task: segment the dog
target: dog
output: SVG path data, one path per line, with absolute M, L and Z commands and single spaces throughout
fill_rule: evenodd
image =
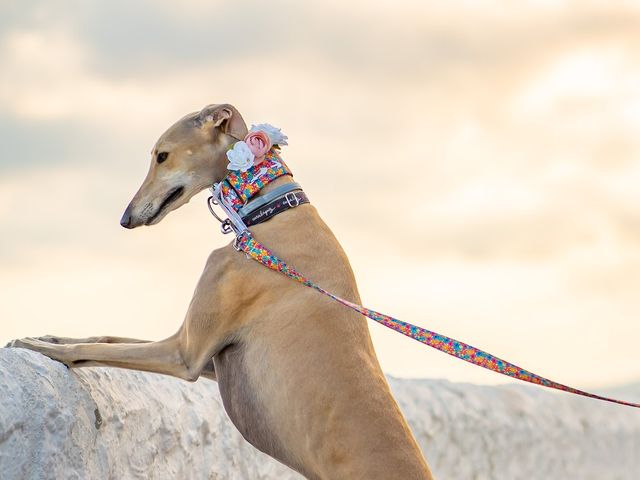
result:
M 378 362 L 364 317 L 246 258 L 229 245 L 211 252 L 178 332 L 160 342 L 117 337 L 65 338 L 50 336 L 14 340 L 9 346 L 35 350 L 72 368 L 95 366 L 117 367 L 170 375 L 192 382 L 203 376 L 217 381 L 226 412 L 243 437 L 255 447 L 310 479 L 432 479 L 431 471 L 394 398 Z M 121 225 L 127 229 L 158 224 L 168 213 L 187 203 L 194 195 L 220 181 L 228 174 L 226 152 L 249 132 L 238 110 L 230 104 L 215 104 L 185 116 L 168 129 L 154 145 L 148 174 L 123 214 Z M 307 203 L 289 209 L 251 228 L 252 234 L 329 291 L 360 305 L 357 285 L 348 260 L 339 243 L 312 205 Z M 294 180 L 284 174 L 257 193 L 261 196 Z

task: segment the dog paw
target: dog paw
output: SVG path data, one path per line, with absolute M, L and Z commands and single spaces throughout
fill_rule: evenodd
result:
M 20 348 L 27 349 L 38 352 L 55 360 L 64 361 L 65 360 L 66 346 L 62 345 L 59 345 L 31 337 L 25 337 L 27 338 L 17 339 L 10 342 L 10 348 Z
M 68 345 L 59 345 L 41 340 L 37 338 L 27 337 L 14 340 L 7 345 L 11 348 L 24 348 L 38 353 L 64 364 L 68 367 L 74 362 L 69 359 Z
M 3 347 L 6 348 L 21 348 L 32 349 L 30 346 L 30 341 L 35 339 L 27 337 L 24 338 L 11 340 Z
M 3 348 L 29 348 L 39 342 L 40 343 L 52 344 L 57 345 L 65 343 L 61 337 L 50 335 L 44 335 L 46 336 L 34 337 L 27 337 L 20 339 L 15 339 L 7 343 Z
M 6 344 L 4 348 L 22 348 L 35 350 L 37 339 L 29 337 L 19 339 L 15 339 Z
M 6 348 L 18 348 L 27 349 L 41 354 L 53 360 L 60 362 L 69 368 L 74 362 L 70 360 L 68 350 L 66 345 L 60 345 L 41 340 L 40 338 L 27 337 L 25 338 L 17 339 L 13 340 L 6 345 Z

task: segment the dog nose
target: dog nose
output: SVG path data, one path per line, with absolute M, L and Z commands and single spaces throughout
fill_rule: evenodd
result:
M 128 229 L 133 228 L 132 223 L 131 208 L 130 204 L 126 209 L 120 221 L 121 226 Z

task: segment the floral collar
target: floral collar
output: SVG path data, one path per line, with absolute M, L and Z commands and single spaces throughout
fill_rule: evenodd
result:
M 229 207 L 237 212 L 244 206 L 264 187 L 279 177 L 292 174 L 280 156 L 280 147 L 288 144 L 288 137 L 282 133 L 280 129 L 269 124 L 264 123 L 252 126 L 244 139 L 233 144 L 226 154 L 229 161 L 227 168 L 229 172 L 222 182 L 213 186 L 218 190 L 222 201 Z
M 231 170 L 220 185 L 221 192 L 226 202 L 234 208 L 237 212 L 245 205 L 265 186 L 281 176 L 288 175 L 292 176 L 292 173 L 281 158 L 277 149 L 273 147 L 264 155 L 264 159 L 259 163 L 250 167 L 245 171 L 235 170 Z
M 227 152 L 229 174 L 220 182 L 211 187 L 212 196 L 208 198 L 208 206 L 213 216 L 221 222 L 221 232 L 226 233 L 234 232 L 237 234 L 248 231 L 248 227 L 262 223 L 287 210 L 310 203 L 308 198 L 298 183 L 290 182 L 276 188 L 257 199 L 251 201 L 261 189 L 278 178 L 287 175 L 293 175 L 280 156 L 280 145 L 287 145 L 287 137 L 277 128 L 267 124 L 254 125 L 243 140 L 235 143 Z M 216 214 L 214 208 L 218 204 L 227 215 L 227 219 L 223 219 Z

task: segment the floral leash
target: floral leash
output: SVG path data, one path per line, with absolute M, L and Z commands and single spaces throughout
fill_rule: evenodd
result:
M 239 234 L 234 246 L 249 257 L 270 269 L 281 273 L 331 298 L 337 302 L 387 327 L 426 345 L 470 363 L 519 380 L 591 398 L 633 407 L 640 408 L 640 404 L 623 401 L 590 393 L 567 386 L 540 376 L 490 354 L 480 349 L 454 339 L 361 306 L 337 296 L 325 290 L 287 264 L 254 238 L 250 232 L 246 231 Z
M 290 266 L 255 239 L 236 214 L 243 201 L 247 201 L 266 184 L 282 175 L 292 175 L 273 147 L 286 144 L 287 137 L 282 134 L 280 130 L 268 124 L 261 124 L 253 127 L 243 142 L 238 142 L 227 154 L 230 160 L 229 175 L 214 190 L 214 196 L 218 201 L 214 204 L 219 204 L 229 216 L 231 229 L 236 233 L 234 248 L 268 268 L 281 273 L 351 309 L 393 330 L 435 349 L 480 367 L 526 382 L 587 397 L 632 407 L 640 408 L 640 404 L 615 399 L 583 391 L 545 378 L 482 350 L 457 340 L 397 319 L 346 300 L 325 290 Z M 222 229 L 223 233 L 230 233 L 230 229 Z

